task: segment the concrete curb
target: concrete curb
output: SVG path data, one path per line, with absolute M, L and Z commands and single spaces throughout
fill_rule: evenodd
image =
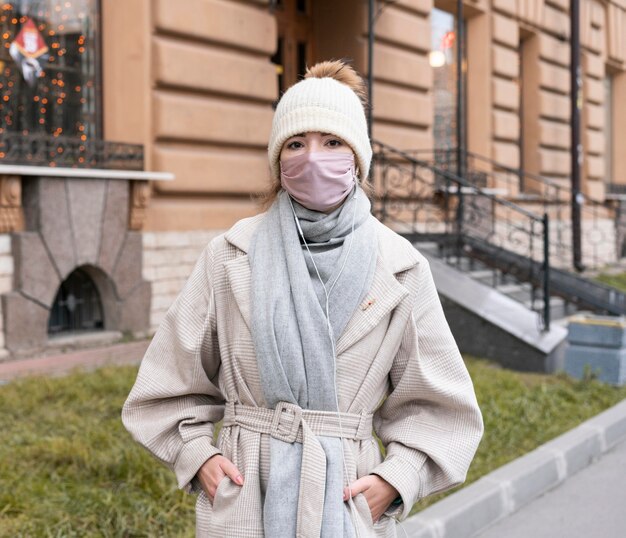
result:
M 410 538 L 470 538 L 490 525 L 512 513 L 589 465 L 626 436 L 626 399 L 619 403 L 523 456 L 499 468 L 466 487 L 407 519 L 399 525 Z

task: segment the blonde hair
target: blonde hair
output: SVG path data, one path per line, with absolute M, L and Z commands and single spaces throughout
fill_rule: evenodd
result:
M 306 69 L 304 79 L 315 78 L 332 78 L 344 84 L 354 91 L 363 106 L 365 113 L 369 106 L 367 98 L 367 86 L 363 79 L 352 66 L 348 64 L 346 60 L 340 59 L 340 60 L 321 61 Z M 273 178 L 269 186 L 266 190 L 255 197 L 260 205 L 262 210 L 266 210 L 275 200 L 282 187 L 279 178 Z M 366 178 L 360 178 L 359 185 L 368 197 L 372 197 L 374 193 L 374 189 Z

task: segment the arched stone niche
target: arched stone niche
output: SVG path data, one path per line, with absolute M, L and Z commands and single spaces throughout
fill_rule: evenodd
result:
M 13 356 L 41 351 L 46 348 L 48 337 L 47 329 L 50 310 L 60 285 L 75 268 L 80 267 L 88 273 L 98 289 L 104 313 L 104 330 L 113 330 L 139 332 L 148 329 L 151 294 L 151 283 L 142 279 L 142 241 L 141 232 L 129 229 L 129 181 L 121 179 L 96 179 L 25 177 L 22 181 L 22 200 L 25 230 L 11 233 L 12 251 L 14 259 L 14 290 L 2 295 L 5 339 L 5 346 Z

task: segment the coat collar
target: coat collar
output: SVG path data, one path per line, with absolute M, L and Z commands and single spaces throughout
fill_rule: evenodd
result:
M 350 319 L 338 341 L 336 351 L 338 355 L 365 336 L 394 308 L 409 294 L 408 290 L 399 282 L 395 275 L 411 268 L 420 263 L 420 255 L 412 245 L 372 216 L 376 223 L 375 227 L 378 243 L 378 257 L 370 289 L 363 302 L 357 309 Z M 224 236 L 230 244 L 241 250 L 243 254 L 235 257 L 225 263 L 226 274 L 236 301 L 245 323 L 250 330 L 251 310 L 250 298 L 251 272 L 247 252 L 254 232 L 266 213 L 262 213 L 256 216 L 244 219 L 235 224 Z
M 379 246 L 379 254 L 387 270 L 394 274 L 407 270 L 420 263 L 420 256 L 416 249 L 406 240 L 380 222 L 373 216 L 369 218 L 375 220 Z M 265 212 L 252 217 L 245 218 L 239 221 L 225 233 L 225 239 L 235 247 L 247 254 L 251 240 L 257 227 L 265 216 Z

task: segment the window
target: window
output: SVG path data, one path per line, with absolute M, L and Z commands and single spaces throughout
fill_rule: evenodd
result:
M 95 330 L 103 330 L 103 325 L 102 309 L 99 294 L 93 281 L 87 273 L 80 269 L 75 269 L 61 285 L 58 291 L 51 309 L 48 326 L 48 334 L 54 334 Z
M 434 86 L 433 90 L 434 106 L 433 131 L 435 148 L 441 150 L 449 150 L 454 148 L 458 145 L 456 128 L 458 119 L 457 114 L 457 43 L 458 27 L 456 15 L 433 7 L 431 14 L 431 50 L 429 56 L 429 61 L 433 71 Z
M 19 0 L 0 4 L 0 25 L 2 40 L 0 51 L 0 132 L 18 132 L 24 135 L 47 135 L 76 137 L 79 141 L 100 136 L 99 61 L 99 13 L 97 0 Z

